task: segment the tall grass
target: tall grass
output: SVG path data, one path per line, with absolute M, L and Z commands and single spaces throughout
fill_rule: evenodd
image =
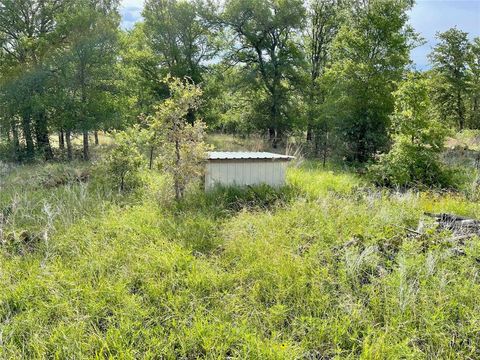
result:
M 48 189 L 43 188 L 45 170 L 39 167 L 25 167 L 9 170 L 0 176 L 0 209 L 8 209 L 13 203 L 17 212 L 8 214 L 7 232 L 27 231 L 41 236 L 28 250 L 19 236 L 17 248 L 4 242 L 0 247 L 0 358 L 148 358 L 191 359 L 204 358 L 299 359 L 360 358 L 369 359 L 420 358 L 479 358 L 480 291 L 479 278 L 480 241 L 476 237 L 461 243 L 451 243 L 449 233 L 439 233 L 423 218 L 423 212 L 452 212 L 473 217 L 480 216 L 480 205 L 458 193 L 388 192 L 375 189 L 354 173 L 332 167 L 325 169 L 310 161 L 288 171 L 288 188 L 277 191 L 264 187 L 245 189 L 221 189 L 209 194 L 193 191 L 180 204 L 169 201 L 165 180 L 154 174 L 144 173 L 144 187 L 137 194 L 125 195 L 107 194 L 91 180 L 85 182 L 69 176 Z M 59 165 L 47 170 L 49 179 L 82 170 L 75 166 L 67 170 Z M 427 224 L 422 236 L 411 236 L 421 219 Z

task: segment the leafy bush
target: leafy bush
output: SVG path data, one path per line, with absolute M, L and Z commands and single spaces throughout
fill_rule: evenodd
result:
M 149 117 L 149 125 L 152 132 L 151 138 L 154 139 L 160 149 L 159 160 L 159 169 L 172 176 L 176 201 L 184 196 L 186 188 L 203 174 L 204 164 L 209 146 L 204 142 L 206 126 L 202 120 L 196 118 L 192 124 L 188 123 L 188 117 L 198 110 L 201 103 L 202 90 L 189 79 L 179 79 L 168 76 L 164 81 L 168 86 L 171 97 L 157 106 L 155 115 Z
M 115 144 L 108 154 L 106 158 L 100 166 L 99 173 L 103 182 L 106 182 L 121 192 L 132 190 L 140 185 L 139 169 L 142 165 L 143 159 L 137 147 L 135 140 L 135 134 L 132 130 L 128 132 L 120 132 L 115 135 Z
M 18 160 L 17 155 L 16 157 L 14 146 L 12 142 L 8 142 L 3 140 L 0 137 L 0 158 L 4 161 L 13 162 Z
M 392 117 L 392 128 L 394 143 L 389 153 L 381 155 L 378 164 L 371 167 L 370 172 L 374 181 L 380 185 L 403 187 L 435 186 L 444 187 L 449 187 L 453 185 L 449 173 L 440 162 L 439 156 L 442 151 L 448 130 L 435 118 L 429 98 L 429 81 L 423 74 L 411 73 L 394 94 L 395 100 L 395 111 Z
M 369 167 L 370 178 L 378 185 L 392 187 L 436 187 L 447 188 L 456 186 L 453 176 L 452 171 L 448 169 L 439 161 L 439 153 L 428 147 L 416 144 L 412 144 L 409 140 L 402 138 L 395 143 L 389 153 L 381 155 L 378 163 Z

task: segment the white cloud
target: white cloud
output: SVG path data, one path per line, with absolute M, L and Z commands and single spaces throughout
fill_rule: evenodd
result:
M 144 0 L 122 0 L 120 8 L 120 13 L 122 17 L 122 27 L 125 29 L 131 29 L 135 23 L 141 20 L 141 12 L 143 8 Z
M 144 0 L 122 0 L 121 3 L 121 7 L 124 8 L 134 7 L 139 8 L 143 8 Z

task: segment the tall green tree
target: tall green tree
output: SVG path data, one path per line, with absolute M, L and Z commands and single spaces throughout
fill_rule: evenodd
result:
M 302 57 L 297 42 L 299 31 L 302 27 L 305 15 L 305 9 L 302 0 L 228 0 L 225 5 L 225 9 L 222 15 L 223 21 L 231 30 L 234 36 L 232 40 L 232 48 L 229 59 L 235 63 L 242 65 L 246 79 L 260 87 L 256 97 L 255 109 L 257 113 L 257 121 L 260 128 L 268 130 L 275 147 L 282 132 L 292 127 L 292 120 L 289 116 L 289 96 L 292 85 L 295 81 Z
M 215 38 L 215 28 L 209 20 L 210 3 L 205 1 L 167 0 L 146 0 L 143 15 L 145 21 L 144 32 L 151 48 L 157 56 L 158 64 L 174 77 L 188 77 L 196 83 L 201 82 L 206 63 L 211 60 L 217 53 L 218 49 Z
M 89 159 L 89 132 L 103 128 L 114 127 L 122 115 L 119 111 L 121 107 L 122 95 L 119 91 L 120 73 L 117 62 L 117 58 L 119 54 L 119 42 L 118 35 L 119 17 L 114 2 L 100 3 L 88 0 L 78 0 L 68 8 L 68 12 L 62 18 L 59 26 L 66 39 L 64 45 L 54 59 L 54 65 L 58 70 L 58 77 L 56 85 L 63 96 L 57 97 L 55 107 L 60 107 L 59 113 L 63 115 L 64 120 L 61 125 L 66 131 L 68 150 L 68 157 L 71 158 L 70 136 L 72 132 L 81 132 L 83 140 L 83 159 Z
M 467 82 L 469 94 L 469 122 L 471 127 L 480 128 L 480 37 L 476 37 L 471 43 L 468 61 L 468 82 Z
M 328 151 L 328 138 L 331 126 L 322 108 L 325 98 L 321 84 L 321 78 L 325 71 L 331 60 L 331 46 L 339 30 L 344 19 L 343 13 L 346 7 L 346 2 L 341 0 L 310 0 L 307 10 L 307 24 L 304 39 L 304 50 L 306 54 L 307 74 L 305 87 L 306 91 L 304 95 L 306 99 L 307 113 L 307 141 L 314 140 L 315 146 L 315 153 L 322 152 L 324 164 Z
M 122 65 L 125 69 L 125 75 L 135 101 L 135 105 L 136 115 L 153 113 L 154 107 L 159 101 L 165 97 L 165 86 L 162 82 L 164 75 L 165 69 L 159 66 L 157 56 L 151 47 L 147 39 L 145 32 L 145 24 L 142 22 L 136 24 L 134 28 L 128 32 L 122 34 L 122 46 L 121 51 Z
M 434 48 L 429 57 L 432 63 L 433 73 L 435 77 L 434 88 L 434 97 L 438 110 L 439 114 L 444 121 L 454 123 L 460 131 L 465 127 L 466 121 L 466 113 L 465 98 L 467 90 L 467 86 L 468 72 L 467 67 L 469 48 L 468 34 L 456 28 L 451 28 L 445 32 L 436 34 L 439 42 Z
M 445 129 L 432 114 L 432 105 L 430 95 L 431 82 L 425 74 L 413 72 L 407 74 L 406 78 L 401 82 L 399 88 L 393 94 L 395 101 L 394 112 L 391 117 L 392 121 L 391 125 L 393 137 L 404 137 L 411 143 L 430 148 L 438 153 L 442 150 L 444 145 Z
M 326 99 L 326 107 L 335 122 L 337 136 L 342 139 L 345 156 L 350 160 L 362 162 L 366 161 L 379 151 L 386 150 L 388 146 L 390 118 L 395 103 L 392 94 L 396 89 L 396 85 L 401 79 L 406 66 L 409 62 L 409 54 L 415 34 L 408 24 L 408 12 L 412 7 L 411 1 L 383 0 L 358 1 L 352 10 L 347 23 L 343 25 L 334 41 L 332 55 L 332 64 L 325 73 Z
M 20 96 L 22 100 L 14 111 L 9 112 L 13 115 L 21 117 L 21 127 L 25 144 L 27 157 L 32 158 L 36 147 L 47 160 L 53 156 L 50 144 L 47 111 L 46 107 L 42 100 L 44 93 L 45 83 L 48 79 L 49 72 L 43 65 L 42 61 L 49 52 L 56 47 L 61 38 L 56 37 L 55 31 L 58 17 L 62 13 L 71 0 L 3 0 L 0 5 L 0 62 L 9 64 L 13 76 L 8 77 L 8 81 L 2 83 L 2 92 Z M 15 99 L 10 97 L 8 102 L 15 105 Z M 20 89 L 23 93 L 19 93 Z

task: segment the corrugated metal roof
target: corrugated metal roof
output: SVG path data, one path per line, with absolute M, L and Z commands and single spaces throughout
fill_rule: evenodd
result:
M 292 156 L 278 154 L 266 152 L 209 152 L 208 160 L 227 160 L 250 159 L 277 159 L 288 160 L 295 158 Z

